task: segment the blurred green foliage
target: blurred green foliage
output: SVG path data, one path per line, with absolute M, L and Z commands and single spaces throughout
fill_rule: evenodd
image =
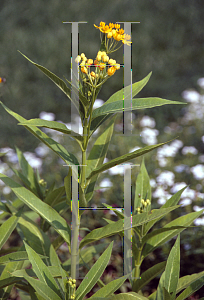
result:
M 59 119 L 66 123 L 70 121 L 70 104 L 64 95 L 54 85 L 23 58 L 16 50 L 21 51 L 35 62 L 43 65 L 60 77 L 66 76 L 70 80 L 71 56 L 71 24 L 62 24 L 62 21 L 85 21 L 89 23 L 79 25 L 79 53 L 84 52 L 89 58 L 94 58 L 100 46 L 99 31 L 92 25 L 101 22 L 140 21 L 141 23 L 132 25 L 132 58 L 133 82 L 141 79 L 153 70 L 153 76 L 145 89 L 139 95 L 144 96 L 157 96 L 173 100 L 181 100 L 181 92 L 189 87 L 194 87 L 198 78 L 203 76 L 204 59 L 203 54 L 204 39 L 203 32 L 204 21 L 203 17 L 204 9 L 202 0 L 192 1 L 162 0 L 142 1 L 117 0 L 117 6 L 115 1 L 111 0 L 107 3 L 92 0 L 76 1 L 62 1 L 46 0 L 26 1 L 0 0 L 0 76 L 7 78 L 6 84 L 1 84 L 2 101 L 12 109 L 27 118 L 33 118 L 38 117 L 41 111 L 54 112 Z M 23 150 L 34 149 L 38 143 L 23 127 L 13 126 L 17 123 L 1 109 L 0 115 L 1 129 L 1 146 L 12 146 L 16 145 Z M 159 130 L 168 122 L 176 120 L 183 111 L 180 107 L 167 106 L 148 110 L 148 114 L 155 117 Z M 105 88 L 100 91 L 99 98 L 105 100 L 123 84 L 123 72 L 121 68 L 120 72 L 108 81 Z M 122 47 L 115 57 L 122 64 Z

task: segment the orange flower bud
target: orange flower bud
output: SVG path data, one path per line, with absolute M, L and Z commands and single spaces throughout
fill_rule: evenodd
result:
M 86 67 L 82 67 L 81 70 L 81 72 L 87 74 L 88 72 Z
M 92 71 L 90 74 L 94 79 L 96 76 L 95 72 Z
M 114 38 L 115 40 L 120 41 L 122 39 L 122 35 L 121 34 L 117 34 Z
M 100 63 L 99 65 L 99 69 L 101 70 L 105 70 L 103 69 L 107 66 L 103 63 Z
M 116 24 L 114 25 L 116 29 L 120 29 L 120 24 Z
M 120 64 L 115 64 L 114 67 L 117 71 L 118 70 L 120 69 Z
M 90 65 L 93 64 L 93 60 L 92 59 L 88 59 L 86 63 L 86 65 Z
M 114 67 L 110 67 L 107 72 L 109 77 L 110 76 L 111 76 L 115 73 L 116 69 Z

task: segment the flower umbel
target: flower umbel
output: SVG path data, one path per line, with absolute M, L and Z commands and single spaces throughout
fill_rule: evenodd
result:
M 94 26 L 98 29 L 104 34 L 105 34 L 105 46 L 107 54 L 111 53 L 119 49 L 122 45 L 115 49 L 118 44 L 119 41 L 122 41 L 122 43 L 127 45 L 130 46 L 132 42 L 130 41 L 131 37 L 130 35 L 124 33 L 124 29 L 122 29 L 120 28 L 120 24 L 117 24 L 109 23 L 109 25 L 106 25 L 105 22 L 100 22 L 100 25 L 98 26 L 97 27 L 94 23 Z M 101 41 L 102 43 L 102 38 Z

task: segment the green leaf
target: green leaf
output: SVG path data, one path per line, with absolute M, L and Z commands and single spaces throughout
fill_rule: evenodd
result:
M 178 300 L 184 300 L 188 297 L 190 296 L 198 290 L 204 285 L 204 274 L 203 276 L 193 282 L 175 299 Z
M 119 218 L 120 219 L 124 219 L 124 214 L 121 212 L 117 210 L 119 209 L 114 208 L 109 205 L 105 203 L 102 203 L 104 206 L 108 208 L 116 214 Z
M 122 277 L 117 279 L 110 282 L 102 288 L 95 293 L 92 297 L 89 298 L 92 299 L 96 297 L 101 297 L 103 298 L 109 296 L 120 288 L 125 281 L 128 277 L 128 275 Z
M 80 243 L 79 249 L 80 248 L 81 249 L 83 247 L 87 244 L 101 239 L 105 237 L 111 236 L 117 234 L 118 234 L 124 230 L 124 219 L 122 219 L 118 221 L 107 225 L 101 228 L 98 228 L 94 230 L 85 236 Z M 151 214 L 145 213 L 135 215 L 132 217 L 128 217 L 131 219 L 132 223 L 132 228 L 139 226 L 148 222 L 153 219 L 166 214 L 171 211 L 178 207 L 179 206 L 177 206 L 165 209 L 153 210 Z
M 148 240 L 157 235 L 161 233 L 166 233 L 164 232 L 172 231 L 174 229 L 184 229 L 191 228 L 191 226 L 173 226 L 169 228 L 165 228 L 165 227 L 157 229 L 152 231 L 148 234 L 146 234 L 142 240 L 142 245 L 143 245 L 148 242 Z
M 202 272 L 190 275 L 187 275 L 180 278 L 179 279 L 177 287 L 177 289 L 176 293 L 178 293 L 182 291 L 182 290 L 186 288 L 194 282 L 199 279 L 203 277 L 204 275 L 204 271 Z
M 29 185 L 29 189 L 34 192 L 37 196 L 42 197 L 42 192 L 33 169 L 29 164 L 27 160 L 25 158 L 22 152 L 16 147 L 15 146 L 17 155 L 18 156 L 19 164 L 22 170 L 23 177 L 23 178 L 20 175 L 21 179 L 25 179 L 24 180 L 25 183 L 26 179 L 30 184 Z
M 130 160 L 143 155 L 161 146 L 170 142 L 169 140 L 168 142 L 162 143 L 155 145 L 151 146 L 147 146 L 143 148 L 127 154 L 123 155 L 112 160 L 94 169 L 87 178 L 87 180 L 94 176 L 115 166 L 125 162 L 130 161 Z
M 75 299 L 78 300 L 82 300 L 85 295 L 89 292 L 100 278 L 104 271 L 110 259 L 113 243 L 112 241 L 111 243 L 108 247 L 100 257 L 87 274 L 76 291 L 75 295 L 76 295 Z
M 86 177 L 88 177 L 94 169 L 98 168 L 102 165 L 107 153 L 109 145 L 113 132 L 115 117 L 114 117 L 109 124 L 103 133 L 98 137 L 93 146 L 88 157 L 87 162 L 86 173 Z M 98 176 L 94 178 L 94 180 L 89 181 L 90 187 L 89 189 L 89 184 L 86 190 L 88 195 L 87 194 L 86 199 L 87 199 L 87 195 L 88 196 L 89 200 L 93 194 L 95 184 Z
M 130 293 L 123 293 L 108 297 L 107 299 L 110 300 L 147 300 L 149 299 L 143 296 L 133 292 L 128 292 Z M 92 299 L 94 300 L 94 298 Z
M 123 88 L 115 93 L 106 101 L 104 105 L 107 104 L 109 104 L 124 98 L 125 101 L 128 98 L 136 96 L 148 82 L 152 72 L 150 72 L 145 78 L 140 81 Z M 91 125 L 90 130 L 91 128 L 90 137 L 96 129 L 105 121 L 113 115 L 114 114 L 107 114 L 105 115 L 101 115 L 97 117 L 92 118 Z M 125 98 L 124 96 L 125 93 Z
M 28 282 L 40 296 L 41 296 L 46 300 L 61 300 L 61 298 L 46 284 L 37 279 L 35 279 L 31 277 L 29 277 L 25 271 L 24 269 L 24 277 Z
M 141 109 L 151 108 L 153 107 L 165 105 L 170 104 L 184 104 L 183 102 L 173 101 L 155 97 L 151 97 L 147 98 L 140 98 L 132 99 L 132 102 L 128 101 L 128 105 L 124 107 L 124 101 L 122 98 L 119 100 L 112 102 L 108 103 L 106 102 L 100 107 L 94 110 L 92 115 L 92 119 L 102 115 L 106 115 L 112 113 L 119 113 L 125 111 L 130 111 Z M 126 99 L 126 101 L 131 100 L 131 99 Z
M 22 268 L 23 264 L 23 261 L 20 261 L 16 262 L 11 262 L 7 264 L 4 268 L 2 274 L 1 272 L 0 281 L 0 286 L 4 287 L 0 289 L 0 299 L 4 299 L 7 300 L 13 287 L 13 283 L 11 279 L 10 281 L 11 275 L 11 273 Z
M 26 130 L 27 129 L 36 137 L 42 142 L 46 145 L 57 154 L 60 158 L 64 160 L 67 165 L 79 165 L 79 163 L 77 159 L 73 154 L 68 152 L 62 145 L 58 143 L 48 136 L 38 128 L 33 126 L 25 126 Z M 0 101 L 0 103 L 4 108 L 7 112 L 20 122 L 25 122 L 28 121 L 16 113 L 12 111 L 8 108 Z
M 151 191 L 150 180 L 145 166 L 144 159 L 145 158 L 143 158 L 139 174 L 138 174 L 136 182 L 135 196 L 134 203 L 134 213 L 136 213 L 136 209 L 140 207 L 141 201 L 141 199 L 145 199 L 143 200 L 149 199 L 151 202 Z M 149 211 L 151 209 L 150 205 L 149 207 Z
M 175 243 L 175 244 L 172 248 L 168 257 L 166 266 L 165 271 L 164 286 L 168 293 L 171 294 L 171 299 L 175 299 L 174 298 L 176 295 L 176 290 L 178 282 L 180 269 L 180 235 L 178 235 L 178 237 Z
M 163 290 L 165 277 L 165 271 L 164 271 L 161 276 L 160 279 L 157 289 L 156 294 L 156 298 L 154 299 L 159 300 L 164 300 L 163 294 Z
M 182 228 L 180 229 L 173 229 L 167 232 L 164 232 L 152 237 L 152 238 L 149 239 L 147 244 L 145 245 L 143 249 L 142 255 L 143 259 L 145 257 L 151 252 L 155 249 L 183 231 L 186 228 Z M 184 226 L 184 227 L 188 226 L 197 218 L 203 213 L 203 210 L 200 211 L 191 213 L 180 217 L 172 221 L 163 227 L 166 228 L 170 228 L 173 226 Z
M 28 256 L 26 251 L 20 251 L 16 252 L 10 253 L 6 255 L 0 257 L 0 264 L 4 264 L 15 261 L 21 261 L 28 260 Z M 42 258 L 46 258 L 46 256 L 38 255 Z
M 11 217 L 2 224 L 0 228 L 0 249 L 2 248 L 5 243 L 8 239 L 15 228 L 17 224 L 18 220 L 18 218 L 17 216 L 13 216 Z
M 113 132 L 114 125 L 115 119 L 117 117 L 114 117 L 106 128 L 104 132 L 98 137 L 93 146 L 91 150 L 87 160 L 86 174 L 87 178 L 93 170 L 100 166 L 103 162 L 106 156 L 109 145 Z
M 72 137 L 82 144 L 83 140 L 83 137 L 79 134 L 68 129 L 65 124 L 55 121 L 51 121 L 35 118 L 37 119 L 31 119 L 24 122 L 18 123 L 18 125 L 29 126 L 43 127 L 58 131 L 59 132 L 61 132 L 65 134 L 72 135 Z
M 48 268 L 43 262 L 38 254 L 29 246 L 24 242 L 27 253 L 33 269 L 36 274 L 38 279 L 42 282 L 48 286 L 58 295 L 60 295 L 59 289 Z
M 74 104 L 77 109 L 78 109 L 78 106 L 76 101 L 71 98 L 71 91 L 67 86 L 64 81 L 44 67 L 40 65 L 35 63 L 32 61 L 27 57 L 19 51 L 18 52 L 34 65 L 39 69 L 50 79 L 62 90 L 65 94 Z
M 166 208 L 177 205 L 180 199 L 181 195 L 183 192 L 187 187 L 187 186 L 185 187 L 180 190 L 169 199 L 166 202 L 161 208 Z M 149 231 L 152 226 L 162 218 L 158 218 L 158 219 L 153 220 L 147 224 L 146 224 L 144 232 L 145 232 L 145 234 Z
M 143 274 L 142 272 L 141 278 L 135 281 L 132 288 L 133 291 L 138 292 L 145 286 L 153 279 L 157 276 L 164 271 L 166 264 L 166 262 L 161 262 L 148 269 Z
M 42 201 L 36 196 L 31 192 L 14 181 L 5 175 L 4 174 L 0 174 L 0 179 L 8 186 L 9 186 L 16 195 L 21 200 L 31 209 L 39 214 L 43 218 L 52 226 L 53 226 L 58 233 L 64 238 L 68 245 L 70 245 L 70 241 L 71 231 L 68 225 L 64 219 L 51 207 Z

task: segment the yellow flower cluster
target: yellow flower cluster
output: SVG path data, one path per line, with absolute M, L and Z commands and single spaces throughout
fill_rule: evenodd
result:
M 91 80 L 98 79 L 101 74 L 100 75 L 100 71 L 102 71 L 106 68 L 107 64 L 109 67 L 106 74 L 109 76 L 112 76 L 115 72 L 115 71 L 120 69 L 120 64 L 116 63 L 116 61 L 112 59 L 111 60 L 105 51 L 98 51 L 96 58 L 94 61 L 94 63 L 92 59 L 87 59 L 84 53 L 81 53 L 83 54 L 77 56 L 75 60 L 76 63 L 80 63 L 81 71 L 82 73 L 86 74 L 89 78 L 89 80 L 91 76 Z M 93 71 L 90 72 L 90 68 L 91 66 L 95 66 L 96 67 L 95 72 Z M 104 72 L 103 75 L 104 76 L 105 76 Z
M 76 287 L 76 280 L 71 278 L 70 277 L 68 281 L 68 285 L 69 285 L 71 289 L 75 289 Z M 70 299 L 75 299 L 75 294 L 73 293 L 70 297 Z
M 141 201 L 142 207 L 139 207 L 135 210 L 137 210 L 138 214 L 142 213 L 147 206 L 151 204 L 150 200 L 148 199 L 145 201 L 143 198 Z
M 105 33 L 107 38 L 109 39 L 112 38 L 118 42 L 118 41 L 122 41 L 123 44 L 126 44 L 130 46 L 131 42 L 129 41 L 131 38 L 131 36 L 127 34 L 125 34 L 123 29 L 120 28 L 120 24 L 117 24 L 109 23 L 109 25 L 106 25 L 105 22 L 100 22 L 100 26 L 97 26 L 94 24 L 95 27 L 99 29 L 102 33 Z

